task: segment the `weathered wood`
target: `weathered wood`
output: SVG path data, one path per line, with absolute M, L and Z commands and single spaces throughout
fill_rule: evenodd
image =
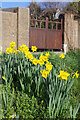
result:
M 37 27 L 36 25 L 33 27 L 30 26 L 30 31 L 29 44 L 29 48 L 31 48 L 31 46 L 35 46 L 39 49 L 62 49 L 62 22 L 63 22 L 61 19 L 61 22 L 49 21 L 48 22 L 48 18 L 45 19 L 47 20 L 40 20 L 32 19 L 29 21 L 40 22 L 40 26 Z M 41 28 L 42 21 L 43 22 L 45 22 L 46 23 L 44 28 Z M 48 23 L 51 23 L 51 29 L 48 29 Z M 53 23 L 57 24 L 56 25 L 56 29 L 53 29 Z M 58 29 L 58 24 L 60 24 L 61 25 L 61 29 Z

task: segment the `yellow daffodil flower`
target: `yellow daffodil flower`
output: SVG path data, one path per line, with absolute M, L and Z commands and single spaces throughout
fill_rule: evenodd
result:
M 17 48 L 15 49 L 13 49 L 12 52 L 13 53 L 17 54 Z
M 10 46 L 11 48 L 16 47 L 15 42 L 12 41 L 10 44 Z
M 26 52 L 30 51 L 29 50 L 27 46 L 23 48 L 23 53 L 26 54 Z
M 39 58 L 40 59 L 44 61 L 44 62 L 47 61 L 48 61 L 48 57 L 43 55 L 43 54 L 42 52 Z
M 36 51 L 37 51 L 37 47 L 36 46 L 32 46 L 31 49 L 33 52 Z
M 48 62 L 44 65 L 46 66 L 46 70 L 50 71 L 52 69 L 53 65 L 52 66 L 50 62 Z
M 50 56 L 49 52 L 46 52 L 45 56 L 49 57 Z
M 34 57 L 33 56 L 30 52 L 29 50 L 27 53 L 26 51 L 25 57 L 30 60 L 31 60 L 31 62 Z
M 21 45 L 22 49 L 23 48 L 27 46 L 24 44 Z
M 0 51 L 0 56 L 1 54 L 1 49 Z
M 60 71 L 60 75 L 57 76 L 61 78 L 59 79 L 63 79 L 67 80 L 67 78 L 70 74 L 61 70 Z
M 42 60 L 43 56 L 43 54 L 42 52 L 39 58 L 40 59 Z
M 76 77 L 77 79 L 79 75 L 77 70 L 76 72 L 73 76 L 73 78 Z
M 22 50 L 22 46 L 21 46 L 17 49 L 21 52 L 24 52 Z
M 47 78 L 47 74 L 49 74 L 49 71 L 43 70 L 44 71 L 40 71 L 42 75 L 43 78 L 44 76 L 45 80 Z
M 62 54 L 59 56 L 61 59 L 65 57 L 65 56 L 66 55 Z
M 43 56 L 43 58 L 42 58 L 44 62 L 47 61 L 48 61 L 48 57 L 47 56 Z
M 12 53 L 13 53 L 13 49 L 11 47 L 7 47 L 6 52 L 7 50 L 7 54 Z
M 41 66 L 45 63 L 44 62 L 41 58 L 38 62 Z
M 17 55 L 17 47 L 14 51 Z
M 38 61 L 35 57 L 32 61 L 33 64 L 36 65 L 38 64 Z
M 19 47 L 19 49 L 18 50 L 23 53 L 26 54 L 26 52 L 30 51 L 29 50 L 27 46 L 23 44 Z
M 11 120 L 12 117 L 10 115 L 8 120 Z
M 3 75 L 2 78 L 3 79 L 5 80 L 5 77 Z
M 7 54 L 12 53 L 18 54 L 17 53 L 17 49 L 18 48 L 14 49 L 10 47 L 7 47 L 6 52 L 7 50 Z

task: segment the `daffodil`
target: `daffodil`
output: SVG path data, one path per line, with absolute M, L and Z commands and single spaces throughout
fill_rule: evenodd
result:
M 77 70 L 73 76 L 73 78 L 76 77 L 77 79 L 79 75 L 78 72 Z
M 17 47 L 16 49 L 12 49 L 12 53 L 18 54 L 17 53 Z
M 38 61 L 35 57 L 32 61 L 33 64 L 36 65 L 38 64 Z
M 37 47 L 36 46 L 32 46 L 31 49 L 33 52 L 36 51 L 37 51 Z
M 27 46 L 23 44 L 19 47 L 19 49 L 18 50 L 23 53 L 26 54 L 26 52 L 30 51 L 29 50 Z
M 46 52 L 45 56 L 49 57 L 50 56 L 49 52 Z
M 40 59 L 42 60 L 43 58 L 43 54 L 42 52 L 39 58 Z
M 23 48 L 23 53 L 26 54 L 26 52 L 30 51 L 29 50 L 27 46 Z
M 15 54 L 17 54 L 17 48 L 14 50 Z
M 65 56 L 66 55 L 62 54 L 59 56 L 61 59 L 65 57 Z
M 16 47 L 15 42 L 12 41 L 10 44 L 10 46 L 11 48 Z
M 43 56 L 43 58 L 42 58 L 44 62 L 47 61 L 48 61 L 48 57 L 47 56 Z
M 41 66 L 45 63 L 44 62 L 41 58 L 38 62 Z
M 6 77 L 2 76 L 2 79 L 5 80 L 5 78 Z
M 45 80 L 47 78 L 47 74 L 49 74 L 49 71 L 46 71 L 45 69 L 42 71 L 40 71 L 42 75 L 43 78 L 44 76 Z
M 18 49 L 20 52 L 23 52 L 22 47 L 21 45 Z
M 10 115 L 8 120 L 11 120 L 12 117 Z
M 1 49 L 0 51 L 0 56 L 1 54 Z
M 46 66 L 46 70 L 50 71 L 52 69 L 53 65 L 49 62 L 48 62 L 44 65 Z
M 27 53 L 26 51 L 25 57 L 30 60 L 31 60 L 31 62 L 34 57 L 33 56 L 30 52 L 29 50 Z
M 7 54 L 12 53 L 13 53 L 13 48 L 9 47 L 7 47 L 6 52 L 7 50 Z
M 63 79 L 67 80 L 67 78 L 70 74 L 61 70 L 60 71 L 60 75 L 57 76 L 61 78 L 59 79 Z
M 43 55 L 43 54 L 42 52 L 39 58 L 40 59 L 44 61 L 44 62 L 47 61 L 48 61 L 48 57 Z
M 23 49 L 25 47 L 27 46 L 24 44 L 21 45 Z

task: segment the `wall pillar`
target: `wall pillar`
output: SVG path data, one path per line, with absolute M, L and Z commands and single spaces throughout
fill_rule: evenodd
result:
M 30 22 L 29 17 L 29 8 L 27 8 L 19 7 L 18 10 L 18 27 L 17 25 L 18 29 L 18 32 L 17 30 L 18 34 L 18 47 L 17 45 L 18 49 L 20 45 L 21 46 L 23 44 L 27 45 L 29 48 L 29 20 Z
M 73 49 L 74 50 L 79 48 L 78 40 L 79 41 L 78 39 L 80 39 L 79 32 L 80 32 L 79 29 L 80 29 L 79 26 L 79 22 L 78 21 L 80 20 L 76 19 L 75 19 L 74 15 L 75 17 L 75 15 L 71 13 L 65 13 L 65 17 L 64 15 L 65 19 L 64 24 L 64 44 L 67 44 L 66 51 L 70 50 L 68 49 Z
M 1 57 L 0 59 L 0 120 L 2 117 L 2 110 L 1 112 L 2 106 L 2 92 L 1 94 L 2 89 L 2 85 L 1 72 L 2 72 L 1 69 Z M 2 53 L 2 11 L 0 7 L 0 50 Z
M 2 11 L 0 7 L 0 49 L 2 52 Z
M 78 21 L 78 47 L 80 50 L 80 18 Z

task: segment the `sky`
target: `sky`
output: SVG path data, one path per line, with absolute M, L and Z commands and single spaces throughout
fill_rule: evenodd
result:
M 3 2 L 1 6 L 1 8 L 6 8 L 19 7 L 25 7 L 29 6 L 30 3 L 26 2 Z
M 19 7 L 28 7 L 31 1 L 32 2 L 33 1 L 34 3 L 35 0 L 0 0 L 1 4 L 1 8 L 6 8 Z M 56 0 L 36 0 L 37 2 L 41 2 L 45 1 L 43 2 L 52 1 L 50 2 L 54 1 L 58 1 Z M 68 2 L 72 2 L 73 0 L 62 0 L 64 1 Z M 61 0 L 59 0 L 59 1 L 63 1 Z

